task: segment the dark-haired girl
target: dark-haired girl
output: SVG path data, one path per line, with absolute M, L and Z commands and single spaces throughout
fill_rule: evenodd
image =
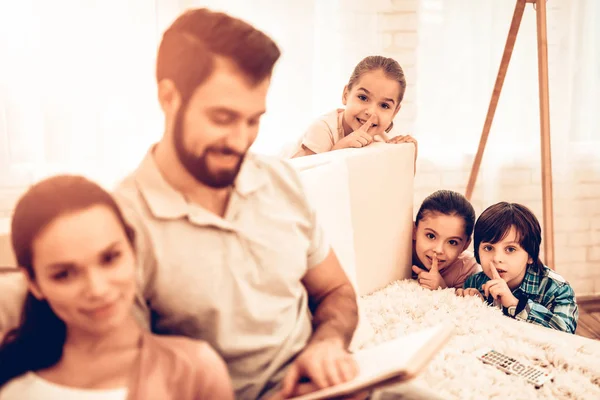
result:
M 466 279 L 481 270 L 471 252 L 466 250 L 470 244 L 475 220 L 475 212 L 471 204 L 462 194 L 448 190 L 439 190 L 425 198 L 416 216 L 413 234 L 413 278 L 418 279 L 419 284 L 423 287 L 434 290 L 440 288 L 461 288 Z

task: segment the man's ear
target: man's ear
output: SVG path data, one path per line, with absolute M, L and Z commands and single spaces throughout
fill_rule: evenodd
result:
M 170 116 L 174 117 L 179 109 L 181 105 L 181 96 L 175 85 L 173 81 L 169 79 L 162 79 L 158 84 L 158 96 L 160 105 L 162 109 L 166 116 Z
M 33 277 L 29 274 L 26 268 L 20 267 L 21 272 L 24 274 L 27 280 L 28 288 L 29 290 L 36 299 L 40 300 L 40 301 L 44 299 L 44 297 L 37 283 Z
M 349 93 L 349 90 L 347 84 L 344 88 L 342 98 L 342 103 L 345 107 L 346 106 Z

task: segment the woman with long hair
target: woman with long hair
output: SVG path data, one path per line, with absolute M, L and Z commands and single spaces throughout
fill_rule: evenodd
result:
M 28 291 L 20 326 L 7 334 L 0 346 L 0 400 L 50 398 L 73 399 L 195 399 L 208 398 L 233 399 L 233 391 L 225 364 L 207 343 L 180 337 L 151 335 L 138 324 L 132 312 L 137 288 L 133 230 L 128 225 L 112 196 L 98 185 L 82 177 L 62 175 L 44 180 L 31 187 L 18 202 L 12 220 L 11 233 L 13 249 L 18 263 L 28 281 Z

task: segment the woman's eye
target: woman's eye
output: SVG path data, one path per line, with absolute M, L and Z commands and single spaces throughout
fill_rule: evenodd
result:
M 516 249 L 515 247 L 509 247 L 505 250 L 510 253 L 511 253 L 517 250 Z
M 53 279 L 59 281 L 65 280 L 71 277 L 72 275 L 71 271 L 67 270 L 64 270 L 57 273 L 52 276 Z
M 392 108 L 388 105 L 390 104 L 384 103 L 380 106 L 385 109 L 389 109 Z
M 492 250 L 492 246 L 486 245 L 487 246 L 483 246 L 483 250 L 487 252 L 487 251 L 491 251 Z
M 364 95 L 358 95 L 358 98 L 363 101 L 366 101 L 367 99 L 368 98 Z
M 430 239 L 435 239 L 435 235 L 431 233 L 426 233 L 426 237 Z
M 449 243 L 452 246 L 456 246 L 458 245 L 458 241 L 454 240 L 450 240 Z
M 102 255 L 102 259 L 101 261 L 103 265 L 109 265 L 113 264 L 115 260 L 116 260 L 120 257 L 121 253 L 118 251 L 110 251 L 112 252 L 107 252 Z

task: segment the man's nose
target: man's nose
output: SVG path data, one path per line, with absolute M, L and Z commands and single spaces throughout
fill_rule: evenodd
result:
M 244 154 L 247 150 L 253 134 L 253 129 L 245 123 L 239 123 L 226 138 L 226 143 L 227 147 L 239 154 Z

